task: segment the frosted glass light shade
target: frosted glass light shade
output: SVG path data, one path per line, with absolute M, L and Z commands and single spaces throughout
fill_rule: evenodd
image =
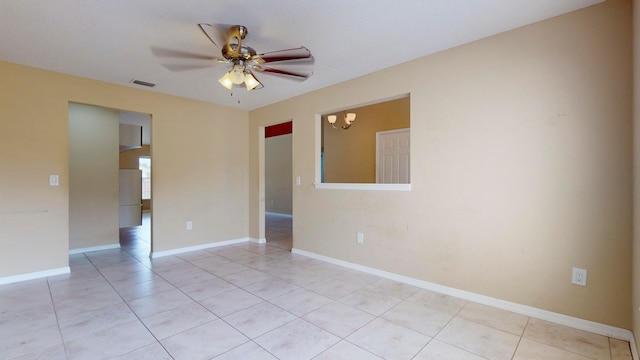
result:
M 247 89 L 247 91 L 248 91 L 255 89 L 258 85 L 262 84 L 250 73 L 246 73 L 244 82 Z
M 229 73 L 232 81 L 234 84 L 238 84 L 238 85 L 244 82 L 245 80 L 244 70 L 242 67 L 238 66 L 234 66 L 233 70 Z
M 219 79 L 219 83 L 229 90 L 231 90 L 234 84 L 231 78 L 230 73 L 226 73 L 224 76 Z

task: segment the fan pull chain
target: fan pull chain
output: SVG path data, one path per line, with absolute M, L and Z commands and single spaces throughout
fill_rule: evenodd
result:
M 238 98 L 237 103 L 240 104 L 240 100 Z M 231 91 L 230 96 L 233 97 L 233 92 L 232 93 Z

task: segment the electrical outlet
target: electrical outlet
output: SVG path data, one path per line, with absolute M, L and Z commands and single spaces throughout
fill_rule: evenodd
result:
M 572 275 L 572 283 L 578 285 L 582 286 L 586 286 L 587 282 L 587 270 L 579 268 L 573 268 Z
M 57 175 L 49 175 L 49 185 L 52 186 L 59 186 L 59 176 Z
M 192 221 L 187 221 L 186 225 L 186 229 L 188 230 L 192 230 L 193 229 L 193 225 Z
M 364 236 L 362 232 L 358 232 L 357 235 L 357 243 L 359 244 L 363 244 L 364 242 Z

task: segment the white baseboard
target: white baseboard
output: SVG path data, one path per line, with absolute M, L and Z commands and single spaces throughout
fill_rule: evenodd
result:
M 150 255 L 151 258 L 155 258 L 179 254 L 183 253 L 217 247 L 221 246 L 232 245 L 246 242 L 251 241 L 251 238 L 244 238 L 222 241 L 216 242 L 199 245 L 187 247 L 168 250 L 156 252 L 152 252 Z
M 261 239 L 254 238 L 250 238 L 250 241 L 258 244 L 265 244 L 266 242 L 266 238 L 259 238 Z
M 0 277 L 0 285 L 8 284 L 18 282 L 37 279 L 47 277 L 59 275 L 66 274 L 70 273 L 70 267 L 63 267 L 59 268 L 41 271 L 21 274 L 17 275 L 4 277 Z
M 91 247 L 81 248 L 70 249 L 69 252 L 70 255 L 96 251 L 115 249 L 119 249 L 121 244 L 117 243 L 115 244 L 110 244 Z
M 632 332 L 629 330 L 561 314 L 553 312 L 474 293 L 392 273 L 361 265 L 293 248 L 292 253 L 301 255 L 378 276 L 447 295 L 513 312 L 581 330 L 630 342 L 634 355 L 634 359 L 638 360 L 637 354 L 635 354 L 635 341 Z

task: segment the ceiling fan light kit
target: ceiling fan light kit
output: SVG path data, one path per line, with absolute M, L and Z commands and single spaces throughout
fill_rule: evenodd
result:
M 263 74 L 272 75 L 292 80 L 303 81 L 312 75 L 312 71 L 291 71 L 286 69 L 288 65 L 295 65 L 299 70 L 301 65 L 312 65 L 315 61 L 310 51 L 305 47 L 301 47 L 262 53 L 258 53 L 252 48 L 242 43 L 248 33 L 247 27 L 240 25 L 208 24 L 200 22 L 199 27 L 213 45 L 220 51 L 221 57 L 162 48 L 152 48 L 152 52 L 157 56 L 180 58 L 196 60 L 207 60 L 214 65 L 219 64 L 232 65 L 230 69 L 217 81 L 228 90 L 233 90 L 234 86 L 245 87 L 247 91 L 263 88 L 263 84 L 254 74 L 258 72 Z M 204 67 L 202 65 L 190 64 L 169 64 L 164 67 L 171 71 L 191 70 Z
M 222 58 L 213 58 L 217 63 L 232 64 L 232 68 L 218 80 L 221 85 L 230 90 L 235 86 L 243 86 L 249 91 L 265 87 L 255 76 L 253 72 L 258 72 L 280 76 L 290 79 L 304 81 L 313 73 L 309 72 L 295 72 L 270 66 L 286 66 L 288 62 L 312 64 L 313 58 L 309 50 L 304 47 L 282 50 L 259 54 L 252 48 L 242 43 L 248 33 L 247 27 L 240 25 L 216 25 L 201 23 L 199 27 L 207 37 L 221 52 Z
M 222 85 L 231 91 L 234 85 L 239 85 L 244 84 L 247 90 L 248 91 L 263 87 L 262 83 L 244 66 L 240 64 L 236 65 L 228 72 L 217 81 Z

